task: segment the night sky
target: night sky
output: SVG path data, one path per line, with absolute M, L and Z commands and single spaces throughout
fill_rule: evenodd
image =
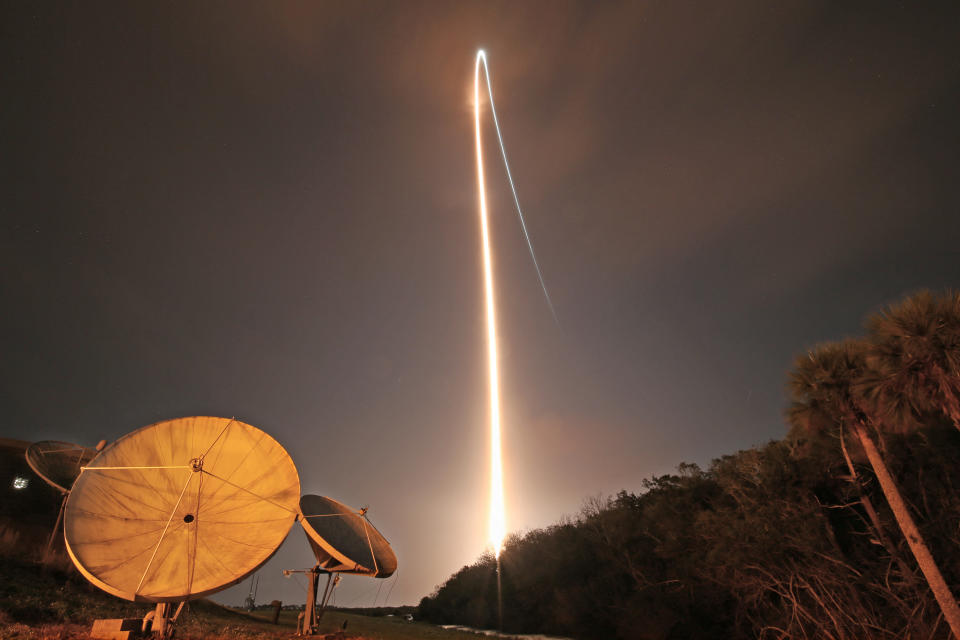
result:
M 556 325 L 544 301 L 493 145 L 487 151 L 501 334 L 508 527 L 514 531 L 551 524 L 597 495 L 640 489 L 644 478 L 783 436 L 784 379 L 794 357 L 816 343 L 858 333 L 865 315 L 919 288 L 960 287 L 960 6 L 913 3 L 759 2 L 517 3 L 4 3 L 0 11 L 0 396 L 3 437 L 94 442 L 184 414 L 235 416 L 268 431 L 289 450 L 301 473 L 302 489 L 363 507 L 395 547 L 401 566 L 375 602 L 414 603 L 485 549 L 488 475 L 486 360 L 471 105 L 474 54 L 487 50 L 500 122 L 527 222 L 560 322 Z M 279 569 L 310 566 L 313 556 L 297 524 L 279 553 L 261 571 L 260 600 L 303 601 L 304 592 Z M 345 578 L 335 603 L 371 606 L 381 581 Z M 217 597 L 236 604 L 246 595 L 246 582 Z

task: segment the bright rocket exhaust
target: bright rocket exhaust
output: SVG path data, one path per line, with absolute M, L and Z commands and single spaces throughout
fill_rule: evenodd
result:
M 480 66 L 482 62 L 486 71 L 485 53 L 481 50 L 477 54 L 474 85 L 474 99 L 477 173 L 479 200 L 479 212 L 481 223 L 488 351 L 491 434 L 490 504 L 488 542 L 498 558 L 502 548 L 506 533 L 502 467 L 500 421 L 499 380 L 495 306 L 493 291 L 494 287 L 489 228 L 487 210 L 480 121 Z
M 486 319 L 488 351 L 491 437 L 490 502 L 488 542 L 498 560 L 506 534 L 506 521 L 503 482 L 498 358 L 493 273 L 486 196 L 480 120 L 480 69 L 483 65 L 489 102 L 501 152 L 520 222 L 546 301 L 555 320 L 558 324 L 557 317 L 544 282 L 523 217 L 512 176 L 507 161 L 505 149 L 495 110 L 488 68 L 484 51 L 479 49 L 476 57 L 474 87 L 475 137 L 479 207 L 482 237 Z

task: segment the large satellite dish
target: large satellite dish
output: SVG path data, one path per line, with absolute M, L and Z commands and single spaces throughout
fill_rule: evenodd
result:
M 300 499 L 301 521 L 320 568 L 330 573 L 349 573 L 381 578 L 389 577 L 397 570 L 397 559 L 389 543 L 383 536 L 365 517 L 365 511 L 357 511 L 331 498 L 314 495 L 305 495 Z
M 299 476 L 291 458 L 281 445 L 258 428 L 234 419 L 214 417 L 187 417 L 153 424 L 130 433 L 105 448 L 91 465 L 84 467 L 66 502 L 64 529 L 67 550 L 78 569 L 91 583 L 118 597 L 137 602 L 169 603 L 194 599 L 211 594 L 239 582 L 266 562 L 279 548 L 298 514 Z
M 97 449 L 66 442 L 56 441 L 40 441 L 29 445 L 25 452 L 26 461 L 30 467 L 36 474 L 50 485 L 62 493 L 69 493 L 70 488 L 80 473 L 81 467 L 89 463 L 97 455 Z

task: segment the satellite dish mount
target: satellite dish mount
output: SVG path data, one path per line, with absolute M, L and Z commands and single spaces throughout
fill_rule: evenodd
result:
M 298 618 L 297 629 L 297 636 L 310 636 L 316 633 L 319 622 L 323 615 L 335 588 L 341 579 L 340 573 L 329 572 L 321 567 L 319 562 L 313 568 L 300 570 L 284 570 L 284 575 L 288 577 L 295 573 L 301 573 L 306 575 L 308 579 L 307 598 L 305 608 Z M 321 575 L 327 575 L 327 581 L 318 606 L 317 600 L 318 588 Z
M 154 611 L 149 612 L 144 618 L 142 623 L 141 630 L 144 633 L 152 632 L 154 638 L 172 638 L 174 630 L 174 625 L 176 621 L 183 609 L 187 601 L 181 601 L 174 612 L 173 609 L 173 603 L 167 602 L 158 603 Z

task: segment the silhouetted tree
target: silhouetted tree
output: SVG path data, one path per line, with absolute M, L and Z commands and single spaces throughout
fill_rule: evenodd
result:
M 834 428 L 849 427 L 864 450 L 898 525 L 954 635 L 960 639 L 960 609 L 911 514 L 909 509 L 870 432 L 882 439 L 882 422 L 872 420 L 863 410 L 864 403 L 855 390 L 864 378 L 868 345 L 864 342 L 848 340 L 841 343 L 824 345 L 797 359 L 795 366 L 790 375 L 790 386 L 794 399 L 789 415 L 795 423 L 821 429 L 827 426 Z
M 928 291 L 922 291 L 883 311 L 870 317 L 867 322 L 868 336 L 867 368 L 864 375 L 857 383 L 858 391 L 867 401 L 870 411 L 890 429 L 910 431 L 929 421 L 923 418 L 932 413 L 942 413 L 960 430 L 960 294 L 952 293 L 936 296 Z

